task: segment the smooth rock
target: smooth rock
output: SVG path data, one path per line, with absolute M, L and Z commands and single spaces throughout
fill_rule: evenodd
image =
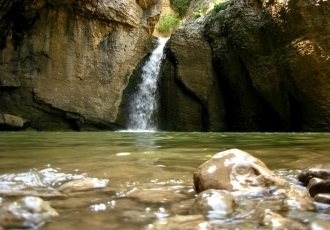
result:
M 28 121 L 18 116 L 12 115 L 13 114 L 0 113 L 0 130 L 20 130 L 24 129 L 28 122 Z
M 235 200 L 233 195 L 229 192 L 224 190 L 220 190 L 210 189 L 202 192 L 197 196 L 194 204 L 192 208 L 192 212 L 195 213 L 202 213 L 206 218 L 211 219 L 218 219 L 223 218 L 227 216 L 233 212 L 235 204 Z
M 259 193 L 263 192 L 274 186 L 283 187 L 286 181 L 276 176 L 271 170 L 270 171 L 264 163 L 246 152 L 236 149 L 230 149 L 216 154 L 210 159 L 198 167 L 193 177 L 195 189 L 198 193 L 208 189 L 221 189 L 229 191 L 235 191 Z
M 178 202 L 184 199 L 188 198 L 186 195 L 172 191 L 170 191 L 159 189 L 141 189 L 137 188 L 129 192 L 124 196 L 129 197 L 130 197 L 138 199 L 143 202 L 162 203 L 167 203 Z
M 330 221 L 324 220 L 317 220 L 313 221 L 310 225 L 310 230 L 329 230 L 330 228 Z
M 308 191 L 308 190 L 303 187 L 294 185 L 290 185 L 290 186 L 285 192 L 287 197 L 285 200 L 286 203 L 290 209 L 294 209 L 303 210 L 307 211 L 308 209 L 310 211 L 315 210 L 314 200 L 313 199 L 310 195 Z
M 325 180 L 330 179 L 330 169 L 328 168 L 313 168 L 315 167 L 304 170 L 297 175 L 298 180 L 307 186 L 309 182 L 312 178 L 318 178 L 323 179 Z
M 318 193 L 320 194 L 316 194 L 314 197 L 314 201 L 316 202 L 328 204 L 330 205 L 330 193 Z
M 157 230 L 162 230 L 166 229 L 170 230 L 189 229 L 196 229 L 198 225 L 199 224 L 205 221 L 204 217 L 201 215 L 178 215 L 176 216 L 171 217 L 164 219 L 158 220 L 153 223 L 152 229 Z
M 28 196 L 20 199 L 14 202 L 7 203 L 2 206 L 0 210 L 0 224 L 7 228 L 36 228 L 46 220 L 52 217 L 59 216 L 56 210 L 52 208 L 49 204 L 40 198 L 36 197 Z
M 314 177 L 315 178 L 312 178 L 309 182 L 307 186 L 307 189 L 311 189 L 309 188 L 316 184 L 322 181 L 323 181 L 323 179 Z
M 61 185 L 58 189 L 58 191 L 65 193 L 79 192 L 91 190 L 98 188 L 103 188 L 107 185 L 108 181 L 109 180 L 104 179 L 90 178 L 92 179 L 87 179 L 75 180 L 67 182 Z
M 272 230 L 297 230 L 306 230 L 306 227 L 302 224 L 300 223 L 284 217 L 279 214 L 275 213 L 268 209 L 266 209 L 264 213 L 264 217 L 262 223 L 263 225 L 271 227 Z
M 318 194 L 321 193 L 330 193 L 330 179 L 326 180 L 323 180 L 318 182 L 314 184 L 309 187 L 309 192 L 312 197 L 313 197 Z

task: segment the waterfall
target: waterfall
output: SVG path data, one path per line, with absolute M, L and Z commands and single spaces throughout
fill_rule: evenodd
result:
M 150 56 L 150 57 L 143 67 L 141 76 L 142 80 L 140 84 L 138 85 L 136 93 L 134 94 L 130 103 L 130 107 L 128 127 L 129 130 L 142 131 L 156 131 L 156 125 L 153 116 L 157 108 L 157 100 L 156 96 L 157 90 L 157 85 L 161 63 L 163 59 L 164 48 L 168 38 L 158 38 L 158 44 L 157 46 Z

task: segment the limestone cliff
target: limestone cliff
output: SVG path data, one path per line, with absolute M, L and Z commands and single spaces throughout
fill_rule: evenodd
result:
M 176 130 L 216 130 L 220 129 L 224 131 L 330 131 L 330 19 L 330 1 L 324 0 L 307 1 L 303 0 L 248 0 L 233 0 L 217 7 L 205 17 L 200 17 L 197 21 L 188 23 L 177 31 L 171 38 L 168 53 L 167 63 L 164 68 L 162 83 L 164 88 L 162 108 L 167 112 L 163 118 L 163 129 Z M 197 22 L 201 25 L 197 32 L 190 25 Z M 217 118 L 216 125 L 211 124 L 210 114 Z M 199 33 L 199 39 L 194 35 Z M 169 110 L 168 106 L 175 104 Z M 215 98 L 212 94 L 218 94 Z M 210 112 L 210 108 L 215 108 Z
M 38 130 L 67 129 L 92 129 L 97 128 L 112 129 L 118 126 L 116 123 L 122 92 L 126 85 L 129 77 L 137 63 L 147 54 L 146 46 L 160 15 L 161 0 L 32 0 L 0 0 L 0 114 L 9 114 L 28 120 L 31 127 Z

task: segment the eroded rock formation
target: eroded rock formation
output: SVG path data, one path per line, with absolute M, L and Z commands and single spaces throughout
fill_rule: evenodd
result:
M 162 84 L 165 89 L 162 94 L 163 101 L 162 106 L 166 112 L 163 118 L 163 129 L 174 130 L 216 130 L 220 129 L 226 131 L 330 131 L 330 49 L 329 42 L 330 36 L 329 24 L 330 6 L 330 1 L 306 1 L 300 0 L 278 1 L 253 0 L 249 1 L 241 0 L 233 0 L 228 2 L 226 7 L 218 7 L 218 12 L 188 23 L 177 31 L 172 37 L 169 44 L 167 63 L 164 69 Z M 215 125 L 211 122 L 210 115 L 217 119 Z M 199 21 L 199 29 L 195 26 L 190 26 Z
M 0 99 L 1 103 L 0 112 L 17 116 L 29 121 L 32 128 L 40 130 L 65 129 L 112 129 L 120 125 L 116 123 L 122 92 L 126 85 L 130 75 L 136 65 L 147 53 L 146 42 L 152 33 L 160 14 L 161 0 L 147 0 L 139 1 L 131 0 L 107 1 L 91 0 L 36 0 L 32 1 L 0 0 Z

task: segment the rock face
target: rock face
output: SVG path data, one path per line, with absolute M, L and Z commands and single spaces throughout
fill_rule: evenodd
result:
M 161 0 L 145 0 L 141 1 L 129 0 L 112 1 L 84 0 L 75 1 L 71 0 L 36 0 L 32 1 L 0 0 L 0 28 L 2 32 L 0 38 L 0 112 L 16 115 L 30 121 L 31 127 L 40 130 L 65 129 L 85 129 L 104 128 L 111 129 L 121 125 L 116 122 L 122 93 L 135 66 L 147 53 L 146 42 L 149 38 L 159 17 L 161 6 Z
M 273 1 L 257 0 L 246 1 L 240 0 L 233 0 L 216 8 L 218 12 L 189 23 L 178 30 L 172 37 L 169 43 L 167 62 L 164 69 L 162 82 L 164 89 L 162 93 L 163 102 L 162 107 L 166 112 L 163 119 L 163 128 L 170 130 L 196 130 L 251 131 L 330 131 L 330 48 L 329 44 L 330 32 L 330 5 L 330 1 L 277 0 Z M 198 29 L 191 25 L 199 21 L 201 25 Z
M 222 99 L 219 89 L 218 81 L 212 67 L 212 55 L 210 47 L 204 38 L 202 31 L 204 27 L 203 21 L 197 20 L 177 30 L 172 36 L 168 44 L 167 58 L 164 64 L 164 69 L 160 87 L 161 101 L 161 112 L 160 125 L 161 129 L 165 129 L 179 131 L 203 131 L 210 130 L 214 131 L 223 129 L 223 121 L 224 113 Z

